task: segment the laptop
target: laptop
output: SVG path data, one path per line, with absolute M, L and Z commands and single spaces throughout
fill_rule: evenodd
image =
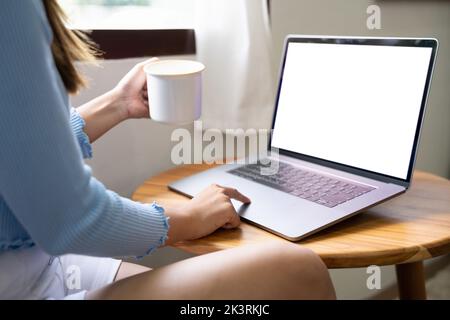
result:
M 315 36 L 289 35 L 285 41 L 273 118 L 271 135 L 267 149 L 279 151 L 255 162 L 240 164 L 236 163 L 221 165 L 170 184 L 170 188 L 185 195 L 194 196 L 209 185 L 214 183 L 235 188 L 252 200 L 251 204 L 246 205 L 233 200 L 233 204 L 242 219 L 291 241 L 299 240 L 405 192 L 410 185 L 438 44 L 437 39 Z M 269 174 L 262 172 L 268 161 L 275 163 L 277 168 L 275 173 Z

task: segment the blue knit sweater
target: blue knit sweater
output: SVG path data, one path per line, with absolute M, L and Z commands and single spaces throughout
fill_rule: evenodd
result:
M 38 245 L 45 251 L 52 255 L 71 253 L 98 256 L 142 256 L 163 244 L 167 236 L 168 222 L 163 209 L 155 204 L 150 205 L 134 202 L 106 189 L 99 181 L 92 177 L 90 168 L 84 164 L 83 156 L 90 157 L 91 151 L 88 138 L 83 132 L 84 122 L 76 112 L 69 107 L 68 96 L 54 63 L 51 51 L 52 33 L 41 1 L 5 0 L 1 2 L 0 19 L 0 188 L 0 252 Z

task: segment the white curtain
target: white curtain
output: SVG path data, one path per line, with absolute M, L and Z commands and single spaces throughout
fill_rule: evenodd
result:
M 196 28 L 197 58 L 206 65 L 203 85 L 203 108 L 202 117 L 204 128 L 232 129 L 237 128 L 270 128 L 273 109 L 274 92 L 271 54 L 272 46 L 267 5 L 267 0 L 196 0 Z

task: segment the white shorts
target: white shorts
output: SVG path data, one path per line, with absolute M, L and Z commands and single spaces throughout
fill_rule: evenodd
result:
M 26 249 L 14 250 L 0 253 L 0 299 L 61 299 L 80 300 L 84 299 L 87 291 L 97 289 L 112 283 L 121 264 L 121 260 L 75 255 L 66 255 L 59 257 L 52 257 L 36 246 Z

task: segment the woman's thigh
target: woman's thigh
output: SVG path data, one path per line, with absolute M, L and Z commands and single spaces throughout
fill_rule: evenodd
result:
M 120 266 L 114 279 L 114 281 L 118 281 L 141 273 L 150 271 L 153 269 L 144 266 L 132 263 L 126 262 L 122 262 Z
M 113 283 L 103 288 L 87 293 L 87 299 L 318 299 L 335 298 L 334 290 L 327 270 L 320 258 L 309 250 L 300 247 L 283 241 L 276 241 L 226 250 L 184 260 L 152 271 L 140 273 Z

